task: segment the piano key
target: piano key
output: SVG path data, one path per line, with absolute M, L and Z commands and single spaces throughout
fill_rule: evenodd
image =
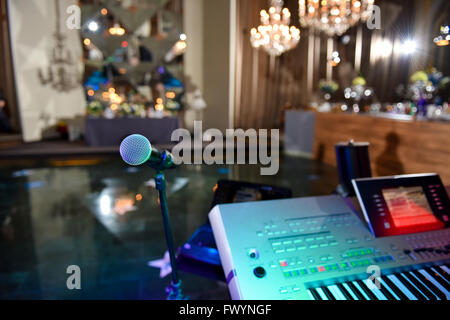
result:
M 391 291 L 391 290 L 385 283 L 381 277 L 379 277 L 378 280 L 380 285 L 380 289 L 384 296 L 389 300 L 400 300 L 395 293 Z
M 450 274 L 449 264 L 444 264 L 446 265 L 442 265 L 441 268 L 445 270 L 447 273 L 448 274 Z
M 450 283 L 450 269 L 445 266 L 439 266 L 436 268 L 440 268 L 442 271 L 442 275 L 446 280 L 446 281 Z
M 336 299 L 337 300 L 347 300 L 345 296 L 344 296 L 336 285 L 332 285 L 327 287 Z
M 308 291 L 314 300 L 322 300 L 322 299 L 315 289 L 314 288 L 310 288 Z
M 350 290 L 346 288 L 345 289 L 344 284 L 338 283 L 337 286 L 344 296 L 345 296 L 346 300 L 356 300 L 353 295 L 348 291 Z
M 368 300 L 379 300 L 377 296 L 368 288 L 367 287 L 361 280 L 357 280 L 356 282 L 357 282 L 359 286 L 366 294 L 369 298 Z
M 433 266 L 432 269 L 436 273 L 441 277 L 444 282 L 450 285 L 450 283 L 446 278 L 446 276 L 445 271 L 444 271 L 437 266 Z
M 364 283 L 367 287 L 369 289 L 376 295 L 379 300 L 388 300 L 388 299 L 381 291 L 374 282 L 368 279 L 367 279 L 363 281 Z
M 447 290 L 445 288 L 435 277 L 424 269 L 421 269 L 417 271 L 419 272 L 431 282 L 433 283 L 435 287 L 443 293 L 447 300 L 449 300 L 450 296 L 450 292 Z
M 430 300 L 437 300 L 437 297 L 427 288 L 410 272 L 404 272 L 403 274 L 414 284 L 416 288 L 418 288 L 421 292 L 423 294 Z
M 442 286 L 448 291 L 450 291 L 450 284 L 438 273 L 432 268 L 425 268 L 425 271 L 429 274 Z
M 328 300 L 336 300 L 336 299 L 332 294 L 329 289 L 325 286 L 322 286 L 321 288 L 325 294 L 327 296 Z
M 390 279 L 386 276 L 382 276 L 381 278 L 383 282 L 383 284 L 387 287 L 393 292 L 394 292 L 397 298 L 401 300 L 409 300 L 409 299 Z
M 435 286 L 433 282 L 428 279 L 431 277 L 426 277 L 420 272 L 416 270 L 410 272 L 417 277 L 427 288 L 441 300 L 446 300 L 446 295 Z
M 427 299 L 411 282 L 407 280 L 408 279 L 401 274 L 402 273 L 398 273 L 394 275 L 396 276 L 395 277 L 401 281 L 404 286 L 408 288 L 409 291 L 419 300 L 427 300 Z
M 353 293 L 357 296 L 359 300 L 367 300 L 367 299 L 363 293 L 361 292 L 360 291 L 353 282 L 348 282 L 346 283 Z
M 387 278 L 392 281 L 393 284 L 399 288 L 399 290 L 405 294 L 409 300 L 418 300 L 418 299 L 402 282 L 394 275 L 388 275 Z
M 322 301 L 323 300 L 329 300 L 328 298 L 323 291 L 322 288 L 318 287 L 319 288 L 315 288 L 316 291 L 319 295 Z

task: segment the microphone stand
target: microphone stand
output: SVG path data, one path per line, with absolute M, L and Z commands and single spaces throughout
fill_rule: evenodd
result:
M 170 285 L 166 289 L 167 296 L 167 300 L 186 300 L 189 298 L 183 294 L 182 286 L 182 282 L 179 278 L 174 246 L 172 233 L 170 221 L 166 196 L 166 180 L 163 171 L 166 158 L 165 156 L 164 159 L 156 168 L 156 173 L 155 177 L 156 187 L 159 193 L 159 198 L 164 227 L 165 234 L 170 260 L 171 267 L 172 281 Z

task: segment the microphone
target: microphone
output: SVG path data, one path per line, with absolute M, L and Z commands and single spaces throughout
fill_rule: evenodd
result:
M 178 274 L 178 269 L 176 261 L 176 252 L 174 246 L 166 195 L 166 182 L 163 170 L 176 167 L 171 153 L 165 150 L 160 152 L 152 147 L 149 140 L 145 137 L 139 134 L 132 134 L 124 139 L 120 145 L 120 154 L 122 158 L 127 164 L 135 166 L 146 163 L 151 167 L 156 170 L 155 179 L 157 191 L 158 190 L 166 241 L 169 253 L 172 272 L 172 280 L 171 284 L 167 289 L 167 299 L 172 300 L 183 300 L 188 298 L 183 293 L 181 281 Z
M 146 163 L 151 167 L 157 170 L 171 169 L 176 167 L 176 165 L 173 161 L 173 157 L 171 153 L 165 150 L 161 152 L 155 148 L 152 147 L 149 140 L 141 134 L 133 134 L 126 137 L 120 144 L 120 154 L 124 162 L 133 166 L 137 166 Z

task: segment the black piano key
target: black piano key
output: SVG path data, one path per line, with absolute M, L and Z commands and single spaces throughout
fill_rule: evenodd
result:
M 336 300 L 336 299 L 329 290 L 326 286 L 322 286 L 321 288 L 329 300 Z
M 356 280 L 357 282 L 364 291 L 366 294 L 370 299 L 371 300 L 379 300 L 366 285 L 363 281 L 359 280 Z
M 433 268 L 435 268 L 437 272 L 439 272 L 440 275 L 444 277 L 447 282 L 450 282 L 450 276 L 445 269 L 444 269 L 440 266 L 436 266 Z
M 354 300 L 350 293 L 348 293 L 346 288 L 340 283 L 337 283 L 337 286 L 345 297 L 346 297 L 347 300 Z
M 401 273 L 396 273 L 398 274 L 394 274 L 394 275 L 416 298 L 420 300 L 427 300 L 425 296 L 416 289 Z
M 322 300 L 322 298 L 320 296 L 314 288 L 310 288 L 309 290 L 313 296 L 315 300 Z
M 383 281 L 388 285 L 391 290 L 402 300 L 409 300 L 407 296 L 386 276 L 382 276 Z
M 378 282 L 380 286 L 380 288 L 379 289 L 388 300 L 397 300 L 386 288 L 382 283 L 378 281 Z
M 416 288 L 420 290 L 422 294 L 426 296 L 429 300 L 437 300 L 436 296 L 428 289 L 416 278 L 410 273 L 408 272 L 404 272 L 403 275 L 405 275 L 416 287 Z
M 450 284 L 443 278 L 442 278 L 440 274 L 433 269 L 431 268 L 425 268 L 426 272 L 429 274 L 440 284 L 448 291 L 450 291 Z
M 416 270 L 412 271 L 412 273 L 428 288 L 438 297 L 442 300 L 446 300 L 446 295 L 440 290 L 429 280 L 421 273 Z
M 357 296 L 359 300 L 366 300 L 366 299 L 355 285 L 351 282 L 350 282 L 345 283 L 349 286 L 353 293 Z

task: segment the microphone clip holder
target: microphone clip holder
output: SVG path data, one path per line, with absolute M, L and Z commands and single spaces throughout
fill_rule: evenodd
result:
M 164 170 L 168 169 L 172 169 L 175 167 L 172 155 L 168 152 L 165 149 L 161 154 L 161 158 L 153 159 L 151 157 L 147 163 L 150 167 L 154 169 L 158 172 L 162 172 Z

